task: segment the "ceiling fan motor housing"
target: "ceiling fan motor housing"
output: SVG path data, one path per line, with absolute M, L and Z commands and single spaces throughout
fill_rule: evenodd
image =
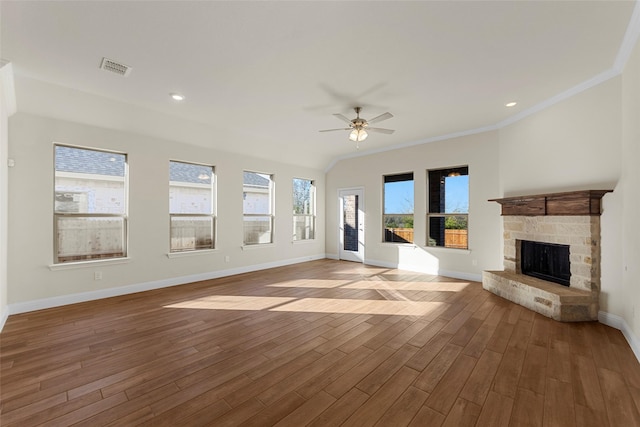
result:
M 352 127 L 357 129 L 359 128 L 363 128 L 367 126 L 368 126 L 368 124 L 366 120 L 359 118 L 357 118 L 352 120 Z

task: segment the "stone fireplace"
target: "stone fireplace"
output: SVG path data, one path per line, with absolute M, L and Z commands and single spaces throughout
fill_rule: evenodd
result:
M 559 321 L 580 321 L 597 320 L 599 307 L 600 281 L 600 227 L 601 199 L 609 190 L 590 190 L 584 191 L 495 199 L 491 199 L 502 205 L 504 232 L 504 271 L 484 271 L 483 276 L 483 287 L 495 294 Z M 523 261 L 523 246 L 526 251 L 534 251 L 534 261 Z M 531 263 L 537 264 L 536 268 L 542 272 L 532 275 L 524 274 L 530 267 Z M 568 247 L 568 265 L 564 265 L 566 251 Z M 554 276 L 562 276 L 555 281 Z

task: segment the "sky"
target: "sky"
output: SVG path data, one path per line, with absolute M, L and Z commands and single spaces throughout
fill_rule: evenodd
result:
M 460 175 L 462 176 L 446 177 L 445 180 L 445 212 L 450 213 L 455 212 L 468 213 L 468 193 L 469 175 Z
M 414 181 L 399 181 L 401 182 L 385 183 L 385 202 L 384 212 L 388 214 L 397 213 L 410 213 L 414 212 Z M 468 188 L 469 178 L 467 174 L 462 176 L 446 177 L 445 186 L 445 210 L 447 213 L 458 212 L 468 213 Z
M 403 181 L 388 183 L 384 184 L 385 197 L 384 204 L 384 212 L 387 214 L 413 213 L 414 209 L 414 182 L 412 181 Z

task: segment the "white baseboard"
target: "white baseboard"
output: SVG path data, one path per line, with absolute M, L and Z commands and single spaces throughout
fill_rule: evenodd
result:
M 9 314 L 8 309 L 7 307 L 1 307 L 2 311 L 0 313 L 0 332 L 1 332 L 5 324 Z
M 319 255 L 285 260 L 230 269 L 147 282 L 121 287 L 81 293 L 10 304 L 0 312 L 0 333 L 10 315 L 56 307 L 145 291 L 234 275 L 327 258 L 332 259 L 339 259 L 335 254 Z M 599 321 L 606 325 L 620 330 L 627 341 L 636 357 L 640 362 L 640 339 L 635 335 L 630 327 L 622 317 L 601 310 L 598 314 Z M 464 280 L 482 281 L 482 277 L 474 274 L 440 270 L 436 273 L 424 271 L 408 266 L 400 266 L 387 262 L 368 259 L 365 264 L 391 268 L 397 268 L 429 274 L 436 274 Z
M 630 327 L 626 322 L 625 319 L 620 316 L 601 311 L 598 314 L 598 318 L 601 323 L 614 328 L 620 330 L 627 341 L 639 362 L 640 362 L 640 340 L 633 332 Z
M 410 271 L 427 274 L 444 276 L 457 279 L 481 282 L 482 280 L 482 275 L 455 271 L 444 270 L 438 269 L 438 270 L 411 265 L 399 264 L 371 259 L 365 259 L 365 264 L 372 265 L 380 267 L 393 268 Z
M 16 314 L 73 304 L 129 294 L 179 285 L 205 280 L 209 280 L 239 274 L 311 261 L 325 258 L 325 254 L 310 256 L 248 266 L 178 277 L 147 282 L 120 287 L 80 293 L 9 304 L 3 316 L 2 327 L 8 315 Z

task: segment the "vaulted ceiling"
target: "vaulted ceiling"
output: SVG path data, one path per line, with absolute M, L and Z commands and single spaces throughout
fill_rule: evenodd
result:
M 636 1 L 524 1 L 370 2 L 366 1 L 258 2 L 152 2 L 14 2 L 2 1 L 0 57 L 13 63 L 18 110 L 156 135 L 169 126 L 168 138 L 322 169 L 336 159 L 498 126 L 533 110 L 558 95 L 615 74 L 628 27 L 636 32 L 630 22 Z M 358 151 L 346 132 L 318 133 L 320 129 L 343 127 L 332 113 L 341 113 L 352 118 L 354 106 L 363 106 L 362 117 L 371 118 L 389 110 L 395 117 L 377 125 L 397 130 L 393 135 L 371 134 Z M 98 68 L 103 56 L 133 67 L 126 78 Z M 85 100 L 102 98 L 112 111 L 107 114 Z M 187 98 L 178 104 L 168 96 L 175 91 Z M 116 118 L 118 108 L 126 111 L 127 121 Z M 515 107 L 504 107 L 510 100 L 519 102 Z

